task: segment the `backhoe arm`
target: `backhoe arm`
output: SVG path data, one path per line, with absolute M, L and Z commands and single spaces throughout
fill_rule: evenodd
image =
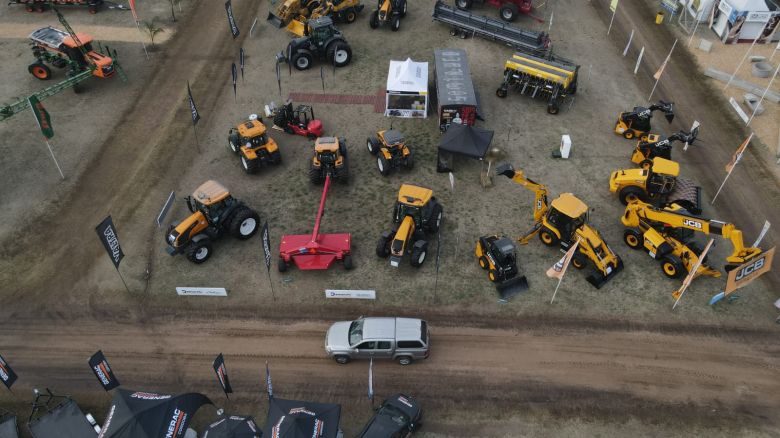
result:
M 509 163 L 502 163 L 496 167 L 497 174 L 503 175 L 509 178 L 514 182 L 534 192 L 535 196 L 534 209 L 534 221 L 537 223 L 541 222 L 548 210 L 547 187 L 532 180 L 525 177 L 523 172 L 519 170 L 515 170 Z

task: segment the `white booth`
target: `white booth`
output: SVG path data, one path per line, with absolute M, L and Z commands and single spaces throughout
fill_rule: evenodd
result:
M 391 116 L 409 118 L 427 118 L 428 98 L 428 62 L 415 62 L 408 58 L 404 61 L 390 61 L 386 87 L 386 107 L 385 116 Z
M 723 43 L 729 44 L 741 42 L 753 42 L 756 38 L 758 43 L 765 43 L 780 40 L 780 33 L 777 28 L 780 20 L 780 7 L 775 0 L 715 0 L 714 9 L 712 13 L 711 27 Z

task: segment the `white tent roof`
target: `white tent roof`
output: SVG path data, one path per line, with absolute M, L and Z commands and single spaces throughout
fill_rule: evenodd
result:
M 740 11 L 747 11 L 751 12 L 758 11 L 768 11 L 769 9 L 766 4 L 766 0 L 727 0 L 727 3 L 734 7 L 735 10 Z
M 387 91 L 420 92 L 428 92 L 428 62 L 415 62 L 408 58 L 404 61 L 397 61 L 391 60 L 388 75 L 386 87 Z

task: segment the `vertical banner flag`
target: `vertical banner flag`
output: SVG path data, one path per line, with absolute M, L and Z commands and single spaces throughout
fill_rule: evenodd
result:
M 232 62 L 231 67 L 232 83 L 234 94 L 234 100 L 237 100 L 236 88 L 237 78 L 237 71 L 236 64 Z
M 757 257 L 737 267 L 729 272 L 725 292 L 726 296 L 747 285 L 757 278 L 771 270 L 775 249 L 774 247 Z
M 245 53 L 243 47 L 239 49 L 239 61 L 242 80 L 243 81 L 244 81 L 244 77 L 245 57 Z
M 271 250 L 270 243 L 269 230 L 267 220 L 264 224 L 261 235 L 262 237 L 263 247 L 265 262 L 268 271 L 270 271 L 271 259 Z
M 0 358 L 0 379 L 10 391 L 11 387 L 17 379 L 17 375 L 15 373 L 1 355 Z
M 223 355 L 221 352 L 215 359 L 213 363 L 213 368 L 216 374 L 220 384 L 225 394 L 229 399 L 228 394 L 233 392 L 228 376 Z
M 109 365 L 102 351 L 100 349 L 90 357 L 88 363 L 93 372 L 103 387 L 106 392 L 117 387 L 121 385 L 120 384 Z
M 187 81 L 187 87 L 189 102 L 191 112 L 192 122 L 195 126 L 201 118 L 197 109 L 192 95 L 190 85 Z
M 135 22 L 138 23 L 139 21 L 137 14 L 135 2 L 135 0 L 128 0 L 129 2 L 129 6 L 133 16 Z
M 368 400 L 373 401 L 374 394 L 373 387 L 373 356 L 370 360 L 369 370 L 368 381 Z
M 36 96 L 31 96 L 27 98 L 42 134 L 48 139 L 50 139 L 55 135 L 51 124 L 51 119 L 49 114 L 38 99 Z
M 277 62 L 275 67 L 276 77 L 279 91 L 280 99 L 282 95 L 281 85 L 280 70 L 280 66 L 278 62 Z
M 124 255 L 120 245 L 114 224 L 113 224 L 111 216 L 109 215 L 96 227 L 96 231 L 100 239 L 103 244 L 108 255 L 111 259 L 116 269 L 118 270 L 119 265 Z
M 704 249 L 698 257 L 697 261 L 691 268 L 683 283 L 679 289 L 673 292 L 673 296 L 676 300 L 673 306 L 673 310 L 679 302 L 682 296 L 685 291 L 690 285 L 692 281 L 698 274 L 698 269 L 701 265 L 709 250 L 714 242 L 714 239 L 710 239 Z
M 239 36 L 240 32 L 234 18 L 232 4 L 231 0 L 227 0 L 225 3 L 225 7 L 227 15 L 228 22 L 233 39 L 237 38 Z
M 731 173 L 733 169 L 736 165 L 741 159 L 743 154 L 751 140 L 753 136 L 752 132 L 747 139 L 742 142 L 742 143 L 734 153 L 731 160 L 725 167 L 726 172 Z
M 268 361 L 266 361 L 266 380 L 267 392 L 269 400 L 273 398 L 273 390 L 270 372 L 269 368 Z
M 551 305 L 554 300 L 568 266 L 576 253 L 579 243 L 579 238 L 557 263 L 547 270 L 546 275 L 551 278 L 557 278 L 558 280 L 554 293 L 551 299 Z

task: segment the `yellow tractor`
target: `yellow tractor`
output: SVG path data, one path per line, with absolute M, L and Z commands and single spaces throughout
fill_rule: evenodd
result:
M 506 176 L 516 183 L 522 185 L 535 193 L 534 226 L 519 239 L 519 244 L 527 244 L 534 235 L 538 234 L 543 244 L 567 250 L 579 239 L 578 251 L 570 263 L 577 269 L 585 268 L 589 259 L 596 269 L 586 280 L 598 289 L 623 269 L 622 260 L 608 245 L 596 230 L 588 225 L 588 206 L 571 193 L 564 193 L 547 205 L 547 187 L 525 177 L 523 171 L 516 171 L 509 163 L 502 163 L 496 169 L 497 174 Z
M 246 173 L 255 173 L 263 164 L 272 164 L 276 165 L 281 163 L 281 153 L 275 141 L 269 137 L 266 128 L 261 119 L 255 114 L 251 114 L 248 120 L 239 124 L 235 127 L 229 130 L 228 141 L 228 147 L 231 151 L 239 156 L 242 167 Z
M 348 181 L 349 175 L 346 141 L 344 138 L 330 137 L 320 137 L 315 141 L 314 154 L 310 163 L 309 176 L 310 181 L 315 184 L 319 184 L 323 183 L 328 175 L 333 179 L 344 183 Z
M 398 268 L 401 260 L 406 253 L 411 255 L 410 264 L 414 267 L 420 267 L 426 259 L 428 247 L 428 242 L 426 235 L 435 235 L 439 230 L 443 216 L 443 209 L 433 194 L 433 190 L 409 184 L 402 184 L 399 191 L 393 214 L 393 227 L 391 231 L 384 231 L 380 236 L 376 249 L 377 256 L 383 258 L 390 256 L 390 265 Z
M 325 16 L 329 17 L 335 22 L 353 23 L 357 18 L 357 15 L 364 7 L 359 0 L 326 0 L 312 10 L 308 16 L 300 15 L 293 19 L 287 24 L 286 29 L 300 38 L 311 32 L 311 30 L 308 26 L 308 21 L 314 19 Z
M 389 23 L 392 31 L 398 31 L 400 28 L 400 19 L 406 16 L 408 7 L 407 0 L 378 0 L 378 5 L 377 9 L 373 11 L 370 17 L 369 22 L 371 28 L 375 29 L 382 25 Z
M 192 214 L 182 221 L 171 225 L 166 235 L 167 252 L 172 256 L 183 252 L 191 262 L 198 264 L 205 262 L 212 255 L 212 242 L 227 233 L 240 240 L 246 240 L 253 236 L 259 228 L 259 215 L 241 201 L 231 196 L 227 189 L 216 181 L 209 180 L 197 188 L 191 196 L 185 198 L 188 207 Z
M 679 177 L 679 163 L 659 157 L 654 157 L 650 168 L 625 169 L 612 172 L 609 183 L 610 192 L 618 194 L 620 202 L 624 205 L 636 200 L 647 202 L 652 201 L 662 207 L 674 204 L 686 209 L 693 214 L 701 214 L 701 188 L 696 186 L 692 181 Z
M 402 167 L 409 169 L 413 168 L 414 161 L 412 151 L 406 144 L 404 135 L 399 131 L 391 129 L 377 132 L 377 137 L 369 137 L 367 140 L 367 148 L 370 154 L 376 155 L 377 167 L 381 174 L 386 176 L 394 169 L 398 169 Z

